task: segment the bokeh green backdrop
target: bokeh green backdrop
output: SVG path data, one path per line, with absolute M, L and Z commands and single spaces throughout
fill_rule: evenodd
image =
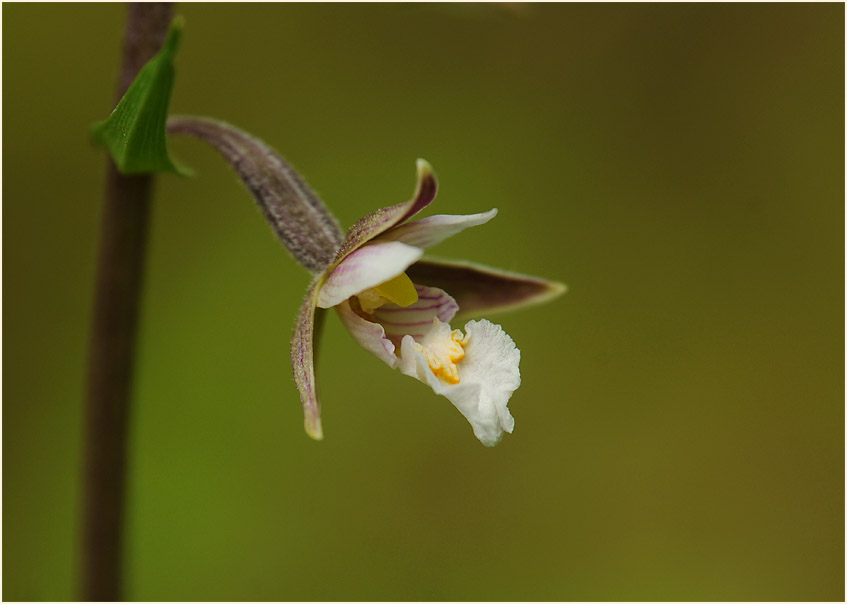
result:
M 511 400 L 517 430 L 492 451 L 481 446 L 452 405 L 359 349 L 334 316 L 328 320 L 319 372 L 326 439 L 319 444 L 306 438 L 287 356 L 289 332 L 309 278 L 273 237 L 249 196 L 217 154 L 193 140 L 172 140 L 173 152 L 198 175 L 157 179 L 133 412 L 128 540 L 128 596 L 133 599 L 457 599 L 695 599 L 836 600 L 844 598 L 844 5 L 183 5 L 178 7 L 186 19 L 172 110 L 223 118 L 270 142 L 304 174 L 346 227 L 365 212 L 409 198 L 417 156 L 432 162 L 442 186 L 431 212 L 468 213 L 499 207 L 497 219 L 441 245 L 435 252 L 564 281 L 570 292 L 549 305 L 497 318 L 522 349 L 523 384 Z M 103 152 L 88 146 L 87 127 L 110 112 L 125 17 L 122 5 L 3 5 L 3 599 L 72 599 L 79 533 L 82 396 L 104 166 Z

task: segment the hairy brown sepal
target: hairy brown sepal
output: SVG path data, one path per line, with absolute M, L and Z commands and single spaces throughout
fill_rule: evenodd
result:
M 296 171 L 277 153 L 262 141 L 226 123 L 210 119 L 180 116 L 168 119 L 168 132 L 186 134 L 200 139 L 212 145 L 228 162 L 251 193 L 271 226 L 293 257 L 310 271 L 318 273 L 331 263 L 344 239 L 342 230 L 326 206 Z
M 469 262 L 443 260 L 425 257 L 407 269 L 407 274 L 415 283 L 445 290 L 456 300 L 460 309 L 456 316 L 461 318 L 514 310 L 524 307 L 546 302 L 564 293 L 567 289 L 563 284 L 527 275 L 497 269 Z

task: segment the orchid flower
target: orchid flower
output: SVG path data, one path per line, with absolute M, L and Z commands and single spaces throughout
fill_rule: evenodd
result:
M 446 397 L 469 421 L 477 438 L 486 446 L 495 446 L 515 426 L 507 404 L 512 394 L 520 385 L 520 350 L 502 328 L 485 319 L 468 321 L 462 330 L 452 328 L 450 322 L 458 317 L 510 310 L 547 301 L 566 291 L 559 283 L 470 263 L 424 258 L 424 251 L 469 227 L 485 224 L 497 214 L 497 209 L 470 215 L 437 215 L 411 220 L 435 199 L 437 186 L 435 177 L 427 161 L 417 161 L 417 184 L 412 200 L 375 211 L 356 222 L 344 237 L 328 210 L 286 162 L 263 143 L 230 126 L 196 118 L 172 118 L 169 130 L 197 136 L 213 144 L 232 164 L 293 256 L 316 274 L 299 310 L 291 343 L 291 360 L 304 411 L 305 431 L 316 440 L 323 436 L 314 369 L 316 319 L 319 309 L 334 308 L 354 340 L 389 366 L 431 387 L 435 393 Z

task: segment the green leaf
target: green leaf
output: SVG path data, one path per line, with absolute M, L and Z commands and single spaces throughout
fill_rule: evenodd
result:
M 190 171 L 174 162 L 167 151 L 166 126 L 168 110 L 174 79 L 173 60 L 181 40 L 183 20 L 180 16 L 172 22 L 166 41 L 161 49 L 140 71 L 109 117 L 91 127 L 93 140 L 106 146 L 110 152 L 120 173 L 162 172 L 177 172 L 187 176 Z

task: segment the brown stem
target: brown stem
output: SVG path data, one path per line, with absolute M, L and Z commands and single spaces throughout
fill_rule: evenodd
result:
M 122 599 L 122 579 L 124 504 L 126 473 L 127 427 L 139 306 L 153 177 L 149 174 L 128 176 L 121 175 L 109 159 L 98 261 L 90 350 L 87 393 L 82 555 L 81 599 L 89 601 L 116 601 Z M 119 100 L 142 66 L 158 51 L 165 39 L 174 9 L 169 3 L 129 5 L 121 73 L 118 85 Z

